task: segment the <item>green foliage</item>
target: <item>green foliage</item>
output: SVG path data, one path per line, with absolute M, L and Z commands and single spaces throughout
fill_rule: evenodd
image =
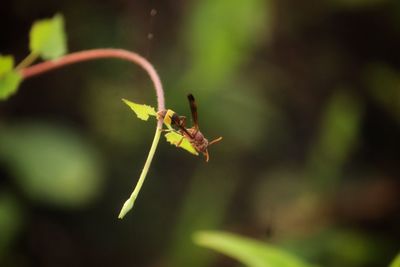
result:
M 29 123 L 18 126 L 3 128 L 0 132 L 0 159 L 7 163 L 11 171 L 17 179 L 19 185 L 31 199 L 41 202 L 54 204 L 62 206 L 79 206 L 93 200 L 100 192 L 102 185 L 101 163 L 95 150 L 90 146 L 80 137 L 68 129 L 51 126 L 44 124 L 38 124 Z
M 393 260 L 389 266 L 390 267 L 400 267 L 400 252 Z
M 194 240 L 196 244 L 209 248 L 234 258 L 249 267 L 309 267 L 311 266 L 295 256 L 287 252 L 273 246 L 254 240 L 229 233 L 213 231 L 202 231 L 195 233 Z
M 130 107 L 135 113 L 139 119 L 146 121 L 148 120 L 149 116 L 157 116 L 157 114 L 154 108 L 148 105 L 142 104 L 137 104 L 128 100 L 124 99 L 122 99 L 124 103 Z
M 17 72 L 13 70 L 14 66 L 14 60 L 12 56 L 4 56 L 0 55 L 0 100 L 6 99 L 16 92 L 20 83 L 22 79 L 20 74 Z
M 28 66 L 39 56 L 46 60 L 56 59 L 65 54 L 67 50 L 66 39 L 66 35 L 64 29 L 64 20 L 61 14 L 57 14 L 52 18 L 38 21 L 33 24 L 30 33 L 30 42 L 29 44 L 31 53 L 17 68 L 17 69 Z M 14 69 L 14 60 L 12 56 L 0 56 L 0 100 L 5 100 L 17 91 L 18 87 L 22 80 L 22 76 Z
M 169 143 L 177 146 L 180 141 L 179 147 L 195 155 L 198 155 L 198 153 L 194 148 L 189 141 L 180 134 L 174 131 L 172 131 L 165 134 L 166 139 Z
M 31 53 L 40 55 L 43 59 L 48 60 L 55 59 L 63 55 L 67 52 L 66 36 L 64 28 L 64 20 L 62 14 L 56 14 L 53 18 L 41 20 L 34 23 L 31 29 L 30 34 L 30 41 L 29 45 Z

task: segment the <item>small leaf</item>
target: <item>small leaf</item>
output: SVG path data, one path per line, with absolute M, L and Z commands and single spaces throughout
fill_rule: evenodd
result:
M 232 257 L 250 267 L 309 267 L 311 266 L 295 256 L 274 246 L 270 245 L 251 239 L 228 233 L 213 231 L 199 231 L 194 236 L 194 240 L 196 244 L 215 250 L 228 256 Z
M 56 14 L 53 18 L 41 20 L 34 23 L 31 29 L 30 34 L 30 48 L 31 52 L 35 54 L 39 54 L 43 59 L 48 60 L 55 59 L 63 55 L 67 52 L 66 37 L 64 26 L 64 20 L 62 15 Z
M 134 111 L 138 118 L 147 121 L 150 115 L 151 116 L 157 116 L 157 114 L 154 108 L 148 105 L 142 104 L 137 104 L 128 100 L 124 99 L 122 99 L 125 104 L 127 105 Z
M 3 55 L 5 56 L 0 55 L 0 77 L 5 73 L 6 73 L 12 70 L 14 66 L 14 60 L 12 56 L 8 55 Z
M 192 154 L 197 155 L 198 155 L 198 153 L 188 140 L 188 139 L 183 136 L 177 132 L 175 131 L 171 131 L 165 134 L 165 135 L 167 142 L 176 146 L 177 146 L 178 143 L 181 142 L 179 146 L 180 148 L 184 149 Z
M 12 56 L 1 56 L 0 54 L 0 100 L 6 99 L 10 96 L 17 91 L 19 85 L 22 79 L 21 75 L 17 72 L 13 70 L 14 64 L 14 60 Z
M 20 83 L 22 79 L 21 75 L 14 71 L 12 71 L 7 73 L 0 77 L 0 100 L 6 99 L 16 92 Z

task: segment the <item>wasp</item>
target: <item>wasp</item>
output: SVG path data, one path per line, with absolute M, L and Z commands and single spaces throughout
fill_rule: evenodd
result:
M 186 128 L 186 116 L 180 116 L 174 112 L 163 111 L 158 114 L 165 119 L 169 116 L 172 125 L 176 126 L 178 128 L 179 132 L 182 136 L 182 138 L 176 145 L 178 148 L 184 138 L 186 138 L 194 148 L 197 152 L 202 153 L 205 157 L 207 163 L 209 161 L 209 157 L 208 148 L 209 146 L 218 142 L 222 140 L 222 136 L 211 141 L 204 137 L 202 133 L 199 128 L 198 119 L 197 105 L 194 96 L 191 94 L 187 95 L 189 103 L 192 117 L 193 126 L 190 128 Z

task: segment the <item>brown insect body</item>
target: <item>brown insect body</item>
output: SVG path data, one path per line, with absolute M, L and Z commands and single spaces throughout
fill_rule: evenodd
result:
M 193 124 L 194 126 L 190 128 L 186 128 L 186 117 L 177 115 L 179 114 L 174 113 L 171 117 L 171 125 L 177 126 L 179 130 L 183 137 L 181 138 L 186 138 L 191 144 L 197 152 L 202 153 L 206 158 L 207 163 L 209 159 L 208 147 L 209 146 L 222 140 L 222 137 L 217 138 L 209 142 L 204 136 L 199 129 L 198 122 L 197 106 L 194 98 L 192 94 L 189 94 L 188 97 L 189 102 L 192 116 Z M 179 146 L 183 139 L 176 145 Z M 164 117 L 165 117 L 165 114 L 159 114 Z
M 208 141 L 204 136 L 199 130 L 193 127 L 188 129 L 187 129 L 189 133 L 191 133 L 192 138 L 191 136 L 189 139 L 190 142 L 197 151 L 203 153 L 208 153 L 207 150 L 209 143 Z

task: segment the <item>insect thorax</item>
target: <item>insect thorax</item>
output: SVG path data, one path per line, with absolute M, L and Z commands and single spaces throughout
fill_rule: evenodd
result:
M 187 130 L 192 134 L 193 138 L 190 141 L 191 144 L 200 152 L 205 152 L 207 149 L 208 145 L 208 141 L 200 131 L 196 129 L 192 128 L 191 128 Z

